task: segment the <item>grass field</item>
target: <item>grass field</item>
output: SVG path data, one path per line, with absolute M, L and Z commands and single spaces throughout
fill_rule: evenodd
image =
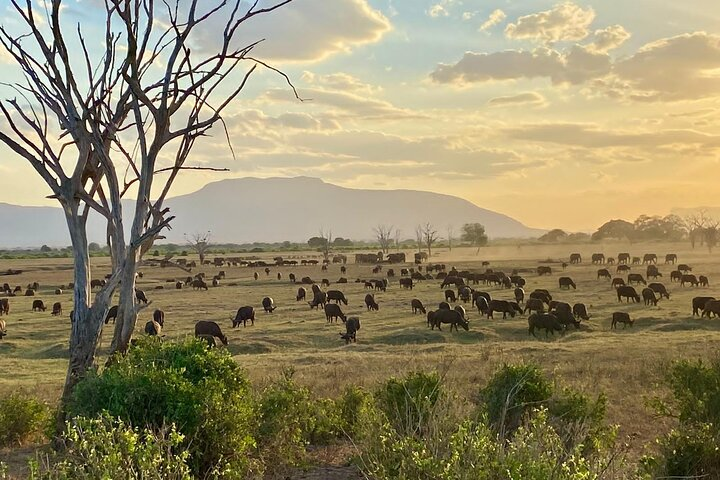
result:
M 192 334 L 196 320 L 215 320 L 229 338 L 228 349 L 247 372 L 258 386 L 277 376 L 283 367 L 293 366 L 298 382 L 310 387 L 317 396 L 333 395 L 349 384 L 371 386 L 390 376 L 414 370 L 440 369 L 446 371 L 450 387 L 469 400 L 499 364 L 523 360 L 536 362 L 563 382 L 594 393 L 605 392 L 609 399 L 609 421 L 621 425 L 621 434 L 630 437 L 635 455 L 666 428 L 644 404 L 644 399 L 662 392 L 658 384 L 664 363 L 679 358 L 707 358 L 717 355 L 720 344 L 720 319 L 700 319 L 691 315 L 691 298 L 698 295 L 720 296 L 712 281 L 720 279 L 720 258 L 704 249 L 691 250 L 687 244 L 648 244 L 568 245 L 487 247 L 477 257 L 473 248 L 434 251 L 431 261 L 470 270 L 483 271 L 480 260 L 489 260 L 491 268 L 509 273 L 514 268 L 534 268 L 541 264 L 553 266 L 553 275 L 540 277 L 533 273 L 524 274 L 527 293 L 538 287 L 550 290 L 556 300 L 587 303 L 592 319 L 561 337 L 536 339 L 527 334 L 527 317 L 485 319 L 468 306 L 470 331 L 430 331 L 424 315 L 412 315 L 409 302 L 416 297 L 433 310 L 444 297 L 438 281 L 421 281 L 411 292 L 398 287 L 400 265 L 389 265 L 378 275 L 371 274 L 372 266 L 347 265 L 348 285 L 337 285 L 340 265 L 331 265 L 326 273 L 315 267 L 272 267 L 269 277 L 259 268 L 260 279 L 253 280 L 255 269 L 244 267 L 202 267 L 209 277 L 224 269 L 228 278 L 210 291 L 176 290 L 173 282 L 188 275 L 175 268 L 144 267 L 138 287 L 144 290 L 153 305 L 143 311 L 136 327 L 138 336 L 155 308 L 166 311 L 165 335 L 172 338 Z M 54 289 L 73 280 L 69 259 L 0 261 L 0 270 L 22 269 L 22 275 L 0 277 L 0 283 L 25 286 L 37 280 L 41 286 L 38 297 L 11 297 L 11 314 L 5 318 L 9 335 L 0 342 L 0 394 L 21 388 L 51 401 L 57 401 L 66 371 L 71 292 L 55 295 Z M 591 254 L 598 251 L 612 257 L 625 250 L 635 256 L 656 252 L 660 258 L 659 268 L 672 297 L 655 307 L 618 302 L 609 280 L 596 280 L 597 266 L 590 263 Z M 332 289 L 342 289 L 351 304 L 342 307 L 346 315 L 360 315 L 362 325 L 357 343 L 346 346 L 339 336 L 343 324 L 327 324 L 322 311 L 311 310 L 306 302 L 295 302 L 297 287 L 286 279 L 290 272 L 315 279 L 329 278 Z M 709 276 L 710 288 L 681 287 L 668 278 L 673 266 L 662 263 L 665 253 L 678 253 L 679 262 L 692 265 L 694 274 Z M 374 293 L 381 310 L 367 313 L 364 303 L 365 289 L 353 280 L 381 278 L 389 267 L 397 272 L 387 291 Z M 256 325 L 231 329 L 231 316 L 242 305 L 255 306 Z M 634 327 L 610 331 L 610 319 L 613 311 L 627 311 L 635 320 Z M 570 266 L 563 273 L 559 263 L 575 251 L 583 255 L 584 264 Z M 93 259 L 93 276 L 100 279 L 108 270 L 108 259 Z M 578 290 L 559 290 L 557 281 L 562 274 L 574 278 Z M 494 298 L 512 299 L 513 291 L 481 286 L 475 287 L 490 292 Z M 278 309 L 272 314 L 263 313 L 260 301 L 265 296 L 272 296 Z M 48 305 L 48 312 L 31 312 L 31 301 L 40 298 Z M 52 317 L 49 309 L 56 300 L 63 303 L 63 317 Z M 106 356 L 111 330 L 107 332 L 99 355 Z M 633 266 L 633 272 L 645 274 L 645 266 Z M 269 252 L 261 257 L 270 262 L 275 255 Z

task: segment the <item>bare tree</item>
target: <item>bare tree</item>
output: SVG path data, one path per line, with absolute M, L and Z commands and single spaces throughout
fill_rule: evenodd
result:
M 23 82 L 4 86 L 13 89 L 17 97 L 0 103 L 6 125 L 0 133 L 0 140 L 35 169 L 52 191 L 52 197 L 60 203 L 66 219 L 74 253 L 74 316 L 71 329 L 69 365 L 62 398 L 65 403 L 77 382 L 95 362 L 96 348 L 113 293 L 119 288 L 119 308 L 111 350 L 123 352 L 128 346 L 141 307 L 135 301 L 135 274 L 140 260 L 174 218 L 163 204 L 178 174 L 185 170 L 226 170 L 185 164 L 197 140 L 218 125 L 224 126 L 221 113 L 237 98 L 259 65 L 287 76 L 251 55 L 260 40 L 239 45 L 241 27 L 251 18 L 274 11 L 293 0 L 280 0 L 263 8 L 237 0 L 108 0 L 88 3 L 88 8 L 97 8 L 103 18 L 101 48 L 97 48 L 98 41 L 87 42 L 81 26 L 65 24 L 70 11 L 61 0 L 46 0 L 43 19 L 30 0 L 9 0 L 12 29 L 0 25 L 0 43 L 22 74 Z M 89 255 L 86 229 L 88 214 L 92 209 L 105 219 L 113 272 L 105 287 L 91 300 Z M 213 27 L 217 45 L 203 51 L 190 42 L 197 30 L 218 18 L 223 27 Z M 122 199 L 129 192 L 135 193 L 131 229 L 126 239 Z
M 704 239 L 710 253 L 712 253 L 712 251 L 717 245 L 720 238 L 720 221 L 713 219 L 706 219 L 706 225 L 704 229 Z
M 451 224 L 446 227 L 447 235 L 448 248 L 451 253 L 452 250 L 452 243 L 454 232 L 454 228 Z
M 419 253 L 421 252 L 424 244 L 423 241 L 423 229 L 421 225 L 417 225 L 415 229 L 416 241 L 418 252 Z
M 688 215 L 684 218 L 688 232 L 688 236 L 691 243 L 691 247 L 694 249 L 697 242 L 702 246 L 704 245 L 706 238 L 705 229 L 710 219 L 708 218 L 706 210 L 702 209 L 695 213 Z
M 324 259 L 328 261 L 330 254 L 330 250 L 333 239 L 332 234 L 332 230 L 325 230 L 322 226 L 319 231 L 319 237 L 324 240 L 322 247 L 322 251 Z
M 422 235 L 422 240 L 424 245 L 427 249 L 429 259 L 432 255 L 432 246 L 438 239 L 437 232 L 431 224 L 428 222 L 424 225 L 420 226 L 421 231 Z
M 188 246 L 198 254 L 200 262 L 200 264 L 203 264 L 205 259 L 206 254 L 209 250 L 211 245 L 210 244 L 211 232 L 209 231 L 205 233 L 194 233 L 190 235 L 185 234 L 185 238 Z
M 394 226 L 379 225 L 373 229 L 381 249 L 384 254 L 388 253 L 392 244 Z
M 400 238 L 401 230 L 396 228 L 395 230 L 395 234 L 394 239 L 396 249 L 399 253 L 400 249 Z

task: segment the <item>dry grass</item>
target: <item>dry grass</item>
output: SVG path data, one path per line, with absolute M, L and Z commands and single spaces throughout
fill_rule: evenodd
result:
M 549 259 L 567 259 L 572 252 L 581 252 L 585 263 L 568 267 L 564 274 L 574 278 L 578 290 L 560 291 L 556 282 L 562 271 L 558 263 L 551 263 L 553 276 L 526 275 L 528 293 L 535 288 L 548 288 L 555 298 L 571 303 L 586 302 L 592 317 L 581 329 L 548 341 L 527 336 L 527 317 L 487 320 L 469 308 L 470 332 L 429 331 L 424 316 L 411 314 L 410 299 L 419 297 L 430 310 L 444 297 L 438 281 L 422 281 L 412 292 L 400 289 L 394 278 L 387 292 L 376 292 L 380 312 L 367 312 L 363 300 L 367 291 L 353 280 L 376 278 L 369 266 L 348 265 L 347 286 L 334 283 L 341 275 L 337 265 L 322 273 L 319 267 L 272 267 L 269 277 L 259 268 L 260 280 L 253 280 L 254 268 L 223 267 L 228 276 L 219 287 L 206 291 L 178 290 L 168 281 L 186 277 L 182 270 L 145 267 L 139 285 L 153 303 L 140 317 L 138 335 L 156 307 L 166 311 L 166 335 L 173 338 L 191 334 L 196 320 L 216 320 L 230 339 L 229 350 L 258 386 L 277 376 L 283 366 L 295 367 L 297 380 L 319 396 L 333 395 L 349 384 L 372 386 L 391 375 L 446 366 L 451 387 L 470 400 L 497 366 L 507 362 L 534 361 L 563 382 L 593 392 L 605 392 L 609 398 L 609 421 L 622 425 L 621 433 L 633 436 L 638 451 L 666 428 L 644 405 L 644 398 L 659 393 L 658 383 L 663 364 L 677 358 L 707 358 L 716 354 L 720 345 L 720 320 L 692 318 L 690 305 L 692 296 L 720 294 L 715 288 L 683 288 L 669 281 L 670 266 L 661 265 L 665 253 L 677 252 L 680 262 L 692 265 L 696 274 L 706 274 L 712 281 L 720 278 L 720 259 L 704 250 L 691 250 L 685 245 L 646 244 L 632 246 L 615 244 L 591 246 L 488 247 L 477 258 L 469 248 L 438 252 L 432 259 L 461 269 L 481 270 L 480 259 L 489 260 L 492 268 L 508 272 L 514 268 L 533 268 Z M 24 285 L 37 280 L 41 285 L 40 296 L 11 298 L 11 314 L 6 318 L 8 335 L 0 344 L 0 392 L 23 388 L 51 401 L 58 397 L 66 369 L 71 294 L 54 295 L 54 288 L 72 281 L 68 260 L 13 260 L 0 263 L 0 272 L 9 268 L 25 270 L 21 276 L 0 277 L 0 282 Z M 662 258 L 659 266 L 672 297 L 653 308 L 638 304 L 619 304 L 609 281 L 596 281 L 597 266 L 590 265 L 590 254 L 597 251 L 613 257 L 623 250 L 637 256 L 652 251 Z M 357 344 L 345 346 L 338 335 L 343 325 L 327 324 L 322 311 L 310 310 L 306 302 L 295 302 L 296 287 L 286 279 L 290 272 L 315 279 L 327 278 L 348 297 L 351 305 L 342 307 L 346 314 L 360 316 L 362 324 Z M 257 320 L 254 327 L 232 329 L 230 320 L 238 306 L 255 305 Z M 61 318 L 31 311 L 31 303 L 37 297 L 49 304 L 61 300 L 65 314 Z M 611 332 L 609 323 L 613 311 L 628 311 L 636 321 L 634 327 Z M 273 297 L 278 308 L 272 315 L 263 313 L 260 301 L 265 295 Z M 101 278 L 108 270 L 107 259 L 95 259 L 92 274 Z M 493 297 L 512 299 L 512 291 L 486 287 Z M 217 267 L 203 267 L 208 276 L 217 273 Z M 645 267 L 633 266 L 633 272 L 645 273 Z M 107 355 L 108 338 L 99 354 Z M 268 260 L 276 255 L 269 253 L 262 256 Z M 279 270 L 284 280 L 275 278 Z

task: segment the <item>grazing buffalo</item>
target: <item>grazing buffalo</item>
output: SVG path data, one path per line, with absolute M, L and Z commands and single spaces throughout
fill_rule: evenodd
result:
M 616 261 L 614 257 L 609 257 L 606 259 L 606 263 L 609 265 L 613 265 L 617 262 Z
M 340 277 L 336 283 L 342 284 L 346 284 L 348 283 L 348 279 L 344 277 Z
M 412 290 L 414 286 L 412 278 L 400 278 L 399 283 L 400 287 L 403 288 Z
M 578 264 L 582 263 L 582 257 L 580 253 L 574 253 L 570 255 L 570 264 Z
M 656 279 L 663 276 L 655 265 L 648 265 L 646 272 L 647 277 L 650 278 Z
M 623 278 L 617 277 L 612 280 L 611 285 L 612 287 L 617 289 L 618 287 L 626 285 L 625 281 Z
M 379 290 L 385 292 L 387 288 L 388 284 L 387 280 L 385 279 L 381 279 L 383 280 L 374 280 L 374 288 L 375 290 Z
M 625 252 L 626 253 L 619 253 L 618 256 L 618 263 L 621 264 L 625 264 L 629 263 L 631 258 L 630 254 Z
M 572 312 L 575 317 L 586 321 L 590 319 L 590 317 L 588 313 L 586 305 L 583 303 L 576 303 L 573 307 Z
M 520 276 L 516 275 L 514 275 L 510 277 L 510 279 L 511 283 L 516 287 L 521 288 L 525 286 L 526 284 L 526 280 Z
M 442 301 L 444 302 L 440 302 L 438 306 L 438 309 L 443 310 L 450 310 L 451 308 L 449 304 L 449 303 Z
M 444 288 L 451 285 L 460 286 L 465 285 L 464 279 L 460 278 L 461 277 L 453 276 L 452 275 L 444 278 L 442 283 L 441 284 L 440 288 Z
M 489 304 L 488 300 L 484 297 L 483 296 L 479 296 L 475 298 L 474 303 L 479 313 L 483 315 L 487 315 L 489 311 Z
M 340 334 L 341 338 L 348 344 L 351 342 L 356 342 L 356 335 L 360 328 L 360 322 L 359 317 L 348 317 L 345 323 L 346 328 L 346 332 Z
M 267 313 L 271 313 L 278 307 L 274 306 L 274 302 L 272 298 L 270 297 L 264 297 L 261 302 L 264 310 Z
M 686 264 L 680 264 L 679 266 L 678 264 L 677 270 L 682 271 L 680 272 L 686 273 L 692 271 L 692 267 Z
M 416 298 L 411 301 L 411 307 L 414 314 L 416 314 L 420 311 L 423 315 L 427 313 L 425 308 L 423 304 L 419 299 Z
M 669 264 L 670 263 L 674 265 L 677 261 L 677 256 L 678 255 L 670 253 L 672 254 L 666 254 L 665 259 L 665 264 Z
M 101 279 L 92 279 L 91 282 L 91 289 L 97 288 L 101 288 L 105 286 L 106 285 L 106 281 Z
M 327 293 L 327 300 L 329 301 L 333 301 L 338 304 L 343 303 L 344 305 L 348 305 L 348 302 L 345 296 L 342 291 L 336 290 L 329 290 Z
M 145 334 L 151 336 L 160 336 L 162 332 L 162 327 L 157 321 L 151 320 L 146 323 L 144 330 Z
M 296 283 L 296 277 L 294 273 L 290 273 L 288 276 L 289 279 L 292 283 Z
M 374 300 L 374 295 L 368 293 L 365 297 L 365 304 L 369 312 L 370 311 L 378 311 L 379 307 L 378 303 Z
M 545 303 L 541 299 L 537 298 L 529 298 L 525 305 L 524 314 L 529 312 L 533 313 L 545 313 Z
M 391 268 L 390 270 L 389 268 L 386 274 L 387 277 L 390 278 L 394 277 L 395 275 L 394 269 Z
M 9 301 L 8 299 L 0 299 L 0 316 L 5 315 L 9 315 L 10 308 Z
M 35 292 L 37 292 L 33 289 L 30 288 L 25 291 L 25 296 L 35 296 Z
M 560 277 L 559 280 L 559 288 L 561 289 L 566 288 L 564 289 L 569 289 L 571 286 L 574 290 L 575 289 L 577 288 L 575 282 L 569 277 Z
M 551 267 L 547 266 L 538 266 L 536 270 L 538 276 L 548 275 L 552 275 L 552 271 Z
M 433 331 L 436 326 L 441 332 L 441 324 L 450 324 L 451 333 L 454 327 L 455 331 L 459 331 L 458 325 L 468 332 L 469 328 L 469 325 L 467 321 L 463 319 L 462 315 L 457 310 L 446 310 L 442 309 L 434 312 L 431 318 L 431 327 Z
M 523 303 L 525 298 L 525 292 L 523 288 L 517 287 L 514 291 L 514 295 L 516 302 L 521 303 Z
M 159 324 L 164 328 L 165 324 L 165 315 L 163 311 L 159 309 L 156 309 L 153 313 L 153 321 L 157 322 Z
M 46 308 L 42 300 L 34 300 L 32 304 L 32 311 L 46 311 Z
M 601 253 L 595 253 L 591 255 L 592 264 L 601 264 L 605 263 L 605 255 Z
M 110 308 L 105 318 L 105 324 L 108 324 L 112 318 L 113 323 L 115 323 L 118 312 L 119 307 L 116 305 Z M 72 313 L 71 316 L 72 318 Z
M 470 300 L 472 296 L 472 289 L 469 287 L 465 286 L 458 288 L 458 298 L 464 303 L 468 303 Z
M 346 274 L 347 270 L 345 266 L 344 265 L 340 267 L 341 274 Z
M 254 280 L 256 280 L 257 281 L 259 277 L 259 274 L 256 272 L 254 272 L 253 276 Z
M 609 270 L 605 269 L 599 269 L 597 272 L 597 279 L 599 280 L 602 278 L 607 279 L 611 279 L 612 275 L 610 274 Z
M 684 287 L 686 283 L 688 283 L 692 286 L 699 286 L 699 281 L 694 274 L 683 274 L 681 278 L 681 286 Z
M 335 304 L 326 304 L 324 308 L 327 323 L 332 323 L 333 321 L 337 322 L 338 318 L 342 320 L 345 324 L 347 318 L 342 311 L 339 305 Z
M 364 288 L 367 289 L 374 289 L 374 283 L 371 281 L 364 281 Z
M 240 327 L 238 326 L 242 323 L 245 328 L 248 320 L 251 322 L 251 326 L 254 326 L 255 316 L 255 312 L 253 306 L 244 306 L 239 308 L 233 320 L 233 328 Z
M 548 338 L 548 334 L 552 334 L 554 337 L 554 332 L 557 331 L 561 333 L 564 332 L 565 328 L 557 317 L 557 316 L 551 313 L 534 313 L 528 317 L 528 334 L 538 338 L 534 330 L 545 329 L 546 338 Z
M 532 292 L 531 293 L 529 297 L 532 299 L 538 299 L 545 303 L 549 305 L 552 300 L 551 294 L 550 296 L 546 291 L 536 290 Z
M 641 258 L 639 257 L 634 257 L 636 256 L 632 257 L 632 261 L 630 262 L 634 265 L 638 265 L 641 264 Z
M 698 277 L 698 281 L 701 287 L 709 287 L 709 280 L 707 276 L 704 276 L 702 275 Z
M 618 301 L 622 303 L 622 298 L 626 298 L 629 304 L 631 298 L 635 303 L 640 303 L 640 297 L 633 286 L 620 286 L 617 290 Z
M 694 297 L 692 301 L 693 316 L 697 315 L 701 315 L 701 313 L 704 309 L 707 302 L 716 300 L 715 297 L 700 296 L 702 297 Z
M 572 312 L 572 308 L 568 303 L 564 302 L 555 302 L 555 303 L 551 312 L 555 315 L 563 326 L 567 329 L 570 325 L 574 325 L 576 329 L 580 327 L 580 322 L 576 318 Z
M 673 271 L 672 270 L 670 277 L 672 282 L 680 282 L 682 278 L 683 274 L 681 271 L 677 270 Z
M 720 301 L 714 300 L 710 300 L 705 303 L 703 310 L 702 317 L 706 317 L 711 318 L 711 314 L 716 316 L 720 316 Z
M 622 265 L 618 265 L 616 269 L 616 273 L 625 273 L 630 272 L 631 268 L 631 267 L 625 264 L 620 264 Z
M 657 264 L 657 255 L 655 254 L 645 254 L 643 257 L 643 264 Z
M 212 321 L 198 321 L 195 325 L 195 337 L 211 336 L 214 338 L 218 338 L 224 345 L 228 345 L 228 339 L 222 332 L 220 326 L 216 322 Z
M 459 313 L 461 316 L 463 320 L 467 321 L 467 316 L 465 308 L 461 305 L 456 305 L 453 310 Z
M 492 300 L 488 305 L 488 309 L 487 318 L 494 318 L 494 312 L 503 312 L 503 319 L 505 319 L 508 313 L 512 317 L 510 318 L 514 318 L 517 310 L 510 302 L 502 300 Z
M 62 314 L 62 307 L 60 302 L 55 302 L 53 305 L 52 312 L 50 313 L 54 316 L 61 316 Z
M 324 286 L 328 287 L 330 286 L 330 282 L 329 279 L 325 278 L 324 277 L 321 281 L 321 285 Z
M 301 282 L 303 284 L 311 285 L 315 283 L 311 278 L 306 276 L 307 277 L 302 277 Z
M 177 283 L 176 281 L 175 287 L 177 290 L 181 290 L 183 287 L 183 283 L 178 281 Z
M 641 291 L 644 302 L 647 307 L 651 304 L 654 306 L 657 306 L 658 300 L 653 289 L 649 288 L 645 288 Z
M 647 285 L 646 281 L 641 274 L 634 274 L 632 273 L 628 275 L 628 284 L 634 284 L 632 283 Z
M 135 293 L 136 300 L 140 303 L 148 304 L 148 300 L 145 294 L 142 290 L 137 289 L 136 288 Z
M 618 323 L 622 323 L 624 329 L 628 325 L 633 326 L 635 320 L 632 320 L 627 312 L 614 312 L 612 316 L 611 329 L 616 329 Z
M 308 302 L 311 309 L 315 308 L 319 308 L 321 306 L 324 308 L 327 303 L 327 294 L 319 289 L 315 290 L 314 289 L 314 293 L 312 302 Z
M 297 290 L 296 301 L 298 301 L 305 300 L 307 292 L 305 288 L 303 287 L 299 287 L 298 292 Z
M 670 299 L 670 295 L 665 286 L 661 283 L 649 283 L 648 288 L 652 289 L 655 293 L 659 294 L 660 298 L 666 297 L 664 298 L 669 299 Z
M 451 302 L 453 303 L 457 301 L 455 293 L 455 291 L 453 290 L 447 289 L 449 290 L 445 290 L 445 301 L 447 302 Z

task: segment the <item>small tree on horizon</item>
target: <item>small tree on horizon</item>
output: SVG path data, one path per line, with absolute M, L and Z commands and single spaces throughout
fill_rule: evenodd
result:
M 197 232 L 190 235 L 185 234 L 186 244 L 187 242 L 188 247 L 197 253 L 199 257 L 200 263 L 203 264 L 206 256 L 211 246 L 210 241 L 212 232 L 208 231 L 204 233 L 199 233 Z
M 393 232 L 394 228 L 392 225 L 388 226 L 381 224 L 373 229 L 377 240 L 383 253 L 387 254 L 389 251 L 393 241 Z
M 488 236 L 486 235 L 485 228 L 481 223 L 468 223 L 463 225 L 462 230 L 462 240 L 468 242 L 473 246 L 477 247 L 476 255 L 478 255 L 481 247 L 487 245 L 488 241 Z
M 438 239 L 437 231 L 434 228 L 431 223 L 427 222 L 425 224 L 420 226 L 422 242 L 427 250 L 429 259 L 432 255 L 431 252 L 432 246 Z

